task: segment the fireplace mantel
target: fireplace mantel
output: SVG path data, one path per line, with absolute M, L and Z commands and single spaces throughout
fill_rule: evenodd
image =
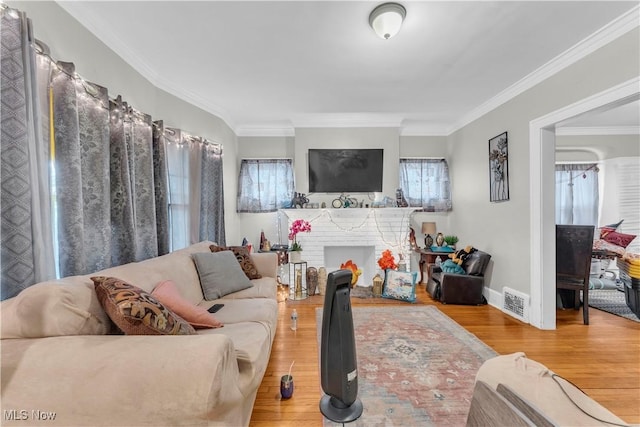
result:
M 360 285 L 369 286 L 374 275 L 380 270 L 375 261 L 379 258 L 384 250 L 390 249 L 398 261 L 401 252 L 408 263 L 410 251 L 408 239 L 411 216 L 416 208 L 343 208 L 341 209 L 285 209 L 277 211 L 284 227 L 286 218 L 286 229 L 281 231 L 286 235 L 292 222 L 298 219 L 303 219 L 311 223 L 311 232 L 298 234 L 297 239 L 303 248 L 303 258 L 310 267 L 325 267 L 329 271 L 339 268 L 339 265 L 325 265 L 325 247 L 332 251 L 340 250 L 344 254 L 345 260 L 350 259 L 349 247 L 354 247 L 353 256 L 361 252 L 355 248 L 370 247 L 374 249 L 373 259 L 353 260 L 363 271 L 362 280 L 357 283 Z

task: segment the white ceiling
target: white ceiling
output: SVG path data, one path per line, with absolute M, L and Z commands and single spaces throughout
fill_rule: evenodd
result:
M 401 1 L 408 13 L 400 34 L 389 40 L 378 38 L 368 25 L 368 14 L 380 2 L 370 1 L 74 1 L 58 3 L 155 85 L 222 118 L 240 135 L 276 133 L 297 127 L 316 126 L 396 126 L 428 134 L 448 134 L 475 111 L 629 10 L 638 7 L 639 1 L 547 1 L 537 2 L 451 1 L 445 2 Z

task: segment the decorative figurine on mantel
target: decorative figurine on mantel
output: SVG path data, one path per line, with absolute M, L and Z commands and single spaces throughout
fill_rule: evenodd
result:
M 309 203 L 309 200 L 304 193 L 302 193 L 294 192 L 294 196 L 291 202 L 291 207 L 294 208 L 299 208 L 297 207 L 303 208 L 305 204 Z

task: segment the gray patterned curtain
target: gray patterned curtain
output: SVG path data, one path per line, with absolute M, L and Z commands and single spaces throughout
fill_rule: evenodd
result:
M 111 245 L 109 120 L 109 101 L 106 89 L 74 77 L 75 68 L 72 63 L 59 62 L 52 76 L 55 147 L 55 182 L 59 260 L 59 270 L 62 277 L 88 273 L 112 266 L 109 249 Z
M 155 193 L 156 201 L 156 223 L 158 243 L 158 255 L 162 255 L 166 254 L 170 251 L 169 234 L 169 216 L 168 193 L 168 181 L 166 145 L 163 121 L 160 120 L 153 123 L 153 152 Z
M 200 232 L 199 236 L 200 240 L 208 240 L 216 242 L 220 245 L 225 245 L 224 208 L 224 195 L 222 157 L 222 148 L 220 145 L 211 143 L 204 141 L 199 144 L 201 160 L 200 213 Z
M 34 283 L 55 277 L 53 253 L 49 183 L 49 141 L 47 117 L 47 99 L 40 99 L 38 87 L 46 94 L 46 88 L 37 84 L 42 82 L 37 79 L 35 52 L 32 47 L 33 38 L 30 22 L 23 13 L 3 8 L 1 12 L 1 24 L 0 51 L 1 65 L 0 118 L 1 122 L 0 169 L 0 201 L 1 219 L 0 230 L 1 284 L 0 299 L 10 298 Z M 44 123 L 41 119 L 40 108 L 44 108 Z

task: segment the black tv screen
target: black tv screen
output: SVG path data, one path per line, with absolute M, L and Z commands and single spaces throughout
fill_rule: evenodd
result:
M 383 172 L 383 149 L 309 149 L 308 155 L 309 177 L 309 193 L 322 192 L 333 193 L 382 192 Z

